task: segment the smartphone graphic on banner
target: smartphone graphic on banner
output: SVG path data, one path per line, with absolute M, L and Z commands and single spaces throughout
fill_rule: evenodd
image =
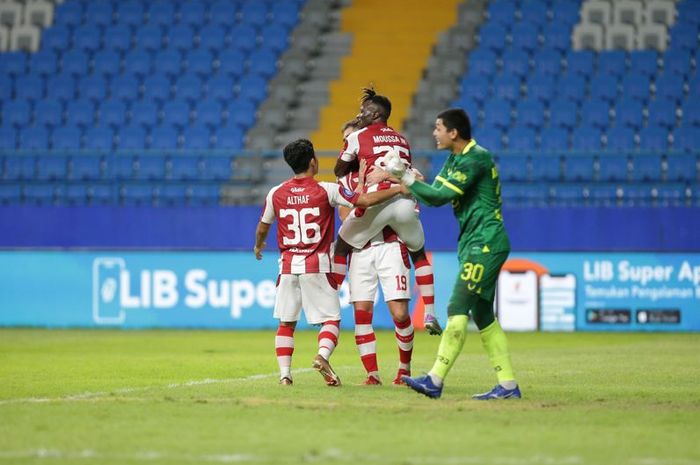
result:
M 111 325 L 122 324 L 125 319 L 125 313 L 121 306 L 119 294 L 120 273 L 126 268 L 124 259 L 117 257 L 97 257 L 93 262 L 93 320 L 96 324 Z
M 500 325 L 507 331 L 536 331 L 538 327 L 538 277 L 534 271 L 514 272 L 502 270 L 499 276 L 497 291 L 497 312 Z
M 540 278 L 540 326 L 543 331 L 574 331 L 576 326 L 576 276 L 570 272 L 563 274 L 543 274 Z

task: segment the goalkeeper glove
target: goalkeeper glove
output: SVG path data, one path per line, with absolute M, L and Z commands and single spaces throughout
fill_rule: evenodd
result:
M 394 178 L 400 179 L 403 184 L 410 187 L 415 181 L 416 177 L 414 172 L 410 169 L 408 169 L 406 165 L 396 151 L 392 149 L 387 154 L 384 159 L 385 168 Z

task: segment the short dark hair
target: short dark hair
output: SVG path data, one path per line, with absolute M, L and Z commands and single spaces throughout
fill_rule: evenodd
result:
M 452 108 L 438 113 L 437 118 L 442 120 L 444 126 L 449 130 L 456 129 L 460 137 L 465 140 L 470 140 L 472 137 L 471 125 L 469 117 L 463 109 L 457 108 Z
M 392 106 L 390 100 L 385 96 L 377 94 L 373 87 L 366 87 L 362 89 L 363 96 L 361 98 L 361 102 L 364 104 L 369 102 L 374 104 L 380 109 L 380 113 L 381 117 L 384 121 L 388 120 L 391 114 Z
M 315 153 L 313 145 L 309 139 L 298 139 L 286 145 L 283 150 L 284 158 L 295 174 L 303 173 L 308 170 L 311 160 L 315 158 Z

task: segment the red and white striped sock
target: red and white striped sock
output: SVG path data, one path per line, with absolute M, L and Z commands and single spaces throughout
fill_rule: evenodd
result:
M 341 286 L 345 278 L 347 271 L 347 257 L 343 256 L 333 255 L 332 275 L 339 288 Z
M 325 360 L 329 360 L 331 355 L 338 343 L 339 327 L 340 322 L 338 319 L 334 321 L 328 321 L 324 322 L 318 336 L 318 354 L 322 356 Z
M 433 268 L 430 262 L 426 259 L 422 259 L 414 262 L 416 283 L 417 283 L 424 305 L 424 314 L 435 316 L 434 301 L 434 279 Z
M 399 368 L 410 372 L 410 367 L 413 349 L 414 329 L 410 317 L 405 320 L 406 321 L 400 322 L 394 319 L 395 329 L 395 335 L 399 351 L 399 359 L 400 361 Z
M 294 327 L 280 325 L 278 328 L 275 340 L 275 346 L 278 364 L 280 371 L 280 378 L 289 377 L 291 380 L 291 362 L 294 349 Z
M 376 349 L 376 337 L 372 325 L 373 312 L 358 310 L 354 310 L 355 322 L 355 340 L 361 359 L 363 366 L 369 375 L 379 379 Z

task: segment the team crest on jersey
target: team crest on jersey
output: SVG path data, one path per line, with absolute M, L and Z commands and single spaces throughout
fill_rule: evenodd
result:
M 348 188 L 343 186 L 342 189 L 343 189 L 343 193 L 345 197 L 352 197 L 354 194 L 354 192 L 349 189 Z

